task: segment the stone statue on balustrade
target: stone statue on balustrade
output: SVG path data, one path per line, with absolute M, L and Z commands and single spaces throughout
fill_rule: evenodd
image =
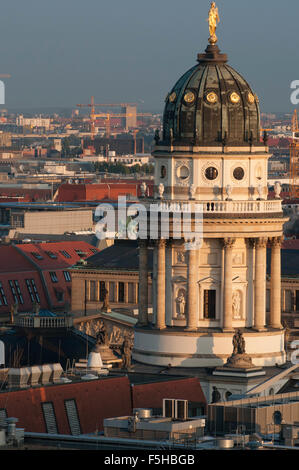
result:
M 251 357 L 246 353 L 245 348 L 245 340 L 242 332 L 239 328 L 235 333 L 232 340 L 233 347 L 233 351 L 232 355 L 228 358 L 227 362 L 223 367 L 235 368 L 246 369 L 254 367 Z

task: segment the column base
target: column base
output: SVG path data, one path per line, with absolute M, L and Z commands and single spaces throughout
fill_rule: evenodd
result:
M 191 332 L 195 332 L 199 329 L 196 327 L 187 327 L 186 326 L 185 331 Z
M 153 329 L 161 331 L 162 330 L 164 330 L 168 327 L 166 326 L 162 326 L 160 327 L 155 325 L 154 327 L 153 325 Z
M 271 324 L 267 326 L 270 328 L 279 330 L 283 330 L 284 328 L 281 324 L 275 325 L 276 324 L 272 325 Z
M 222 328 L 222 332 L 229 333 L 233 333 L 236 331 L 231 327 L 229 328 Z
M 263 327 L 252 327 L 253 330 L 259 332 L 263 332 L 267 331 L 267 328 Z

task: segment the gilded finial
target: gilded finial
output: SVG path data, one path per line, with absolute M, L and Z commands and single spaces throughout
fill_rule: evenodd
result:
M 220 21 L 218 9 L 215 2 L 211 2 L 211 7 L 209 13 L 209 17 L 207 21 L 209 22 L 209 29 L 210 35 L 209 42 L 211 45 L 215 45 L 217 43 L 218 39 L 216 35 L 216 32 L 217 26 Z

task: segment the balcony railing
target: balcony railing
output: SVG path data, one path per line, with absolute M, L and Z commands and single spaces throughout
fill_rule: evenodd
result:
M 66 316 L 68 317 L 57 317 L 53 318 L 49 317 L 27 316 L 29 317 L 20 317 L 16 318 L 15 323 L 16 325 L 21 327 L 36 328 L 64 328 L 73 326 L 73 321 L 72 317 Z
M 202 212 L 205 214 L 213 213 L 242 214 L 267 213 L 277 213 L 282 212 L 282 200 L 259 200 L 251 201 L 247 200 L 241 201 L 235 201 L 233 200 L 225 201 L 171 201 L 161 200 L 160 202 L 155 201 L 154 205 L 156 205 L 158 212 L 164 211 L 169 213 L 176 212 Z

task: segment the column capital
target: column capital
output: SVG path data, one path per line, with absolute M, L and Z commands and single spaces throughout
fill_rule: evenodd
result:
M 252 238 L 248 238 L 247 237 L 246 242 L 249 248 L 254 249 L 256 245 L 256 240 L 258 239 Z
M 166 246 L 166 239 L 163 239 L 161 238 L 155 241 L 156 246 L 162 248 Z
M 282 236 L 280 237 L 274 237 L 270 239 L 270 243 L 271 247 L 280 248 L 281 248 L 282 243 L 284 239 Z
M 268 243 L 268 238 L 262 237 L 261 238 L 257 238 L 256 241 L 256 247 L 259 248 L 266 248 Z
M 222 244 L 225 249 L 232 249 L 235 243 L 236 239 L 234 238 L 226 238 L 222 239 Z

